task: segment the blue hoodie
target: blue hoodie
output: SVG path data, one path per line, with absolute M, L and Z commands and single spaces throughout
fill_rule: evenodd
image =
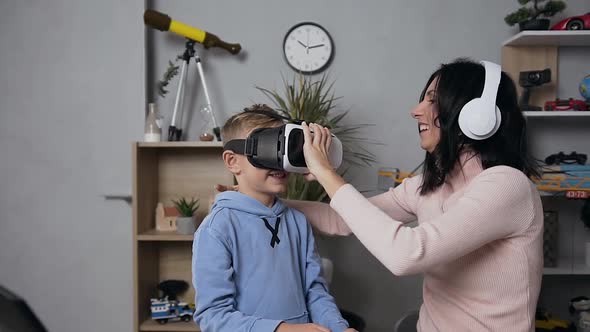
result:
M 303 214 L 286 206 L 278 198 L 271 209 L 253 198 L 238 192 L 225 192 L 218 195 L 210 213 L 195 233 L 192 262 L 193 284 L 196 290 L 196 308 L 194 320 L 204 332 L 232 332 L 251 331 L 273 332 L 281 322 L 296 324 L 313 322 L 328 328 L 333 332 L 344 331 L 348 326 L 328 292 L 325 281 L 321 275 L 321 260 L 316 250 L 312 231 Z

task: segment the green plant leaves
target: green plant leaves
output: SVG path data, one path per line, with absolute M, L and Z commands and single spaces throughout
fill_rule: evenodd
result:
M 185 217 L 191 217 L 195 214 L 198 209 L 200 205 L 199 203 L 199 199 L 191 198 L 190 202 L 185 198 L 183 197 L 177 200 L 172 200 L 172 201 L 174 205 L 182 216 Z
M 565 1 L 557 0 L 551 0 L 545 3 L 544 5 L 540 4 L 547 0 L 518 0 L 518 3 L 523 6 L 516 11 L 509 14 L 503 20 L 510 26 L 533 19 L 535 19 L 540 16 L 549 17 L 553 16 L 559 12 L 563 11 L 566 7 Z M 531 2 L 533 3 L 533 7 L 526 7 L 526 5 Z
M 337 103 L 342 97 L 335 96 L 334 89 L 334 82 L 329 79 L 327 74 L 322 75 L 319 79 L 315 80 L 310 76 L 306 76 L 302 74 L 296 74 L 290 81 L 282 77 L 283 85 L 282 91 L 273 90 L 256 86 L 273 104 L 276 110 L 282 115 L 292 119 L 304 120 L 309 123 L 316 123 L 330 128 L 333 133 L 340 139 L 343 145 L 343 155 L 344 163 L 349 164 L 344 169 L 351 165 L 356 166 L 369 166 L 376 161 L 376 156 L 366 148 L 366 145 L 381 144 L 377 142 L 362 136 L 361 130 L 371 125 L 370 124 L 342 125 L 341 121 L 345 118 L 349 111 L 341 111 Z M 299 174 L 290 174 L 288 191 L 285 196 L 289 199 L 296 199 L 320 201 L 325 199 L 327 195 L 319 183 L 315 182 L 309 183 Z

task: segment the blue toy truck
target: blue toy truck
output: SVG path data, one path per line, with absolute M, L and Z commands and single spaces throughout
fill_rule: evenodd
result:
M 174 300 L 168 300 L 168 298 L 158 299 L 150 298 L 151 304 L 151 318 L 161 324 L 165 324 L 169 321 L 176 321 L 181 320 L 187 322 L 191 320 L 194 312 L 194 308 L 191 308 L 191 306 L 185 302 L 181 302 Z

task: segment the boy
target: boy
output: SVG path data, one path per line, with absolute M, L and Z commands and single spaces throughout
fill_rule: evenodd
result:
M 348 329 L 348 324 L 342 317 L 327 289 L 326 284 L 320 273 L 321 263 L 316 251 L 312 231 L 303 214 L 286 206 L 277 196 L 287 189 L 287 172 L 257 168 L 250 164 L 246 156 L 227 150 L 222 153 L 225 166 L 234 174 L 239 186 L 239 192 L 225 192 L 218 194 L 210 212 L 195 234 L 192 263 L 193 283 L 197 293 L 194 319 L 204 332 L 274 332 L 303 331 L 340 332 Z M 250 108 L 231 117 L 222 128 L 224 143 L 233 139 L 246 138 L 251 131 L 257 128 L 281 126 L 283 122 L 277 117 L 277 113 L 266 105 L 255 105 Z

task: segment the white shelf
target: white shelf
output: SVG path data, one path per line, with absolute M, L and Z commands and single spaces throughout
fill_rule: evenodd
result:
M 586 30 L 587 31 L 523 31 L 515 35 L 503 43 L 503 46 L 590 46 L 590 31 Z
M 580 263 L 575 263 L 573 267 L 573 273 L 571 274 L 578 275 L 590 275 L 590 267 L 588 267 L 583 261 Z
M 585 263 L 585 257 L 574 257 L 574 258 L 567 256 L 563 256 L 558 258 L 558 266 L 552 268 L 546 267 L 542 270 L 544 275 L 590 275 L 590 268 Z
M 553 117 L 551 118 L 560 117 L 590 117 L 590 111 L 526 111 L 528 112 L 523 112 L 524 117 Z
M 543 270 L 543 274 L 546 275 L 567 275 L 572 274 L 573 268 L 571 257 L 565 256 L 563 257 L 559 257 L 557 261 L 558 265 L 557 267 L 545 267 Z

